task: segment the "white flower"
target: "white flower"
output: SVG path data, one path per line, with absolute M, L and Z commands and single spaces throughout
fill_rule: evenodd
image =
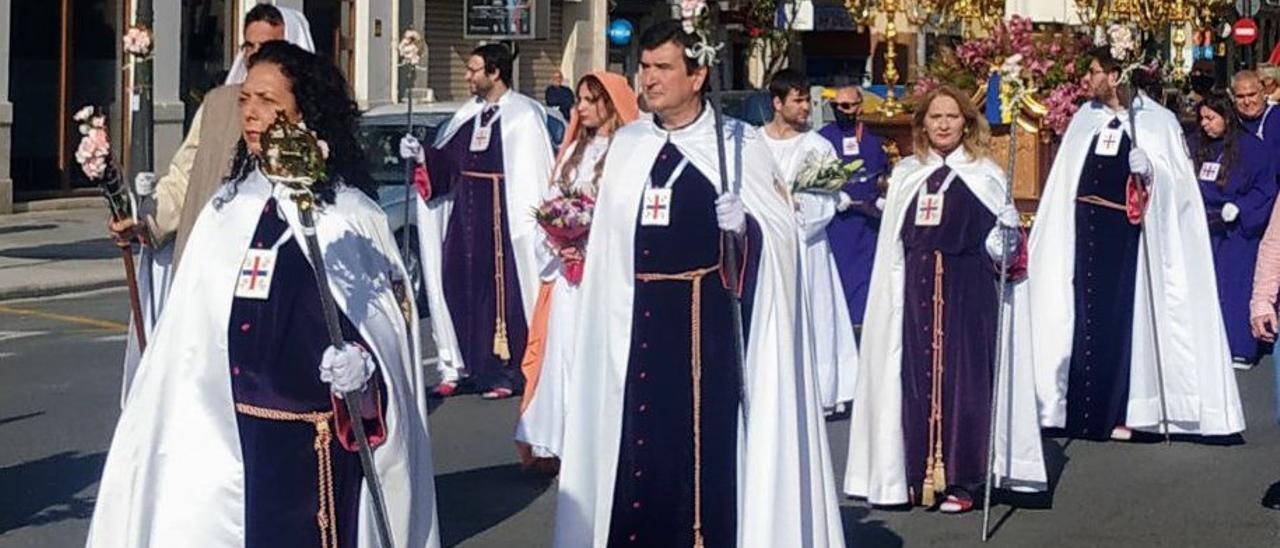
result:
M 144 58 L 150 55 L 152 47 L 152 37 L 149 29 L 141 26 L 134 26 L 129 28 L 122 40 L 124 51 L 129 54 L 135 57 Z
M 88 121 L 89 117 L 93 115 L 95 111 L 95 107 L 88 105 L 83 107 L 73 116 L 73 120 L 79 122 L 83 122 Z
M 90 118 L 89 123 L 90 127 L 100 129 L 104 129 L 106 126 L 106 117 L 103 115 L 97 115 Z
M 1022 67 L 1021 63 L 1023 58 L 1021 54 L 1013 54 L 1005 59 L 999 70 L 1002 78 L 1012 82 L 1021 80 Z
M 696 23 L 706 12 L 708 8 L 706 4 L 706 0 L 682 0 L 681 5 L 681 17 L 683 30 L 687 33 L 693 33 L 696 29 Z
M 322 158 L 326 160 L 328 159 L 330 154 L 330 150 L 329 146 L 326 141 L 317 139 L 317 145 L 320 151 Z
M 1116 24 L 1110 27 L 1107 32 L 1108 42 L 1112 57 L 1119 61 L 1127 61 L 1135 49 L 1134 37 L 1132 31 L 1126 26 Z

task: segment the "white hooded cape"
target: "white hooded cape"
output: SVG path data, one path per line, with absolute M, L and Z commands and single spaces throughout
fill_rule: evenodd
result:
M 903 224 L 911 218 L 910 205 L 931 174 L 945 163 L 958 174 L 956 182 L 963 183 L 997 218 L 1007 202 L 1005 173 L 990 159 L 974 159 L 961 147 L 944 159 L 932 151 L 923 163 L 915 155 L 903 159 L 892 172 L 871 280 L 857 389 L 853 405 L 844 491 L 848 495 L 866 497 L 872 504 L 895 505 L 908 503 L 908 486 L 905 470 L 905 446 L 902 425 L 902 387 L 901 383 L 904 280 L 904 252 L 900 235 Z M 1035 391 L 1033 375 L 1029 367 L 1007 367 L 1014 340 L 1007 328 L 1011 324 L 1009 298 L 1013 287 L 1008 289 L 1003 304 L 1006 313 L 1004 339 L 997 348 L 1007 358 L 996 381 L 997 413 L 995 473 L 997 486 L 1027 490 L 1043 490 L 1048 488 L 1039 428 L 1035 418 Z
M 273 187 L 257 172 L 239 184 L 234 196 L 220 208 L 207 204 L 193 229 L 183 266 L 174 283 L 170 311 L 162 317 L 134 379 L 130 397 L 118 423 L 104 469 L 87 545 L 102 548 L 165 546 L 242 547 L 244 542 L 244 467 L 228 368 L 227 327 L 240 266 L 265 204 L 273 194 L 295 234 L 302 234 L 296 208 L 283 187 Z M 392 280 L 407 280 L 382 210 L 358 190 L 340 186 L 335 204 L 318 209 L 317 230 L 334 299 L 371 347 L 386 391 L 386 442 L 374 451 L 396 547 L 435 547 L 439 545 L 430 443 L 419 356 L 417 320 L 407 323 L 391 287 Z M 368 490 L 361 488 L 359 546 L 371 548 L 378 544 Z M 217 196 L 228 197 L 233 190 L 228 184 Z
M 544 108 L 533 99 L 510 90 L 498 100 L 503 160 L 505 199 L 503 211 L 507 218 L 512 249 L 520 282 L 522 303 L 526 321 L 531 321 L 540 282 L 537 254 L 541 234 L 533 215 L 552 168 L 553 156 Z M 436 343 L 439 369 L 447 380 L 457 380 L 464 375 L 465 365 L 458 347 L 457 337 L 443 292 L 443 245 L 453 206 L 452 193 L 445 196 L 433 196 L 430 202 L 417 198 L 417 225 L 424 282 L 427 293 L 432 333 Z M 444 148 L 461 127 L 480 114 L 486 103 L 476 98 L 460 108 L 437 136 L 434 148 Z M 517 364 L 521 357 L 513 356 Z
M 838 201 L 832 196 L 812 195 L 821 198 L 819 211 L 806 219 L 802 212 L 799 230 L 802 243 L 802 301 L 805 311 L 802 316 L 804 329 L 802 339 L 807 348 L 805 358 L 807 366 L 816 373 L 819 401 L 825 409 L 853 400 L 858 364 L 858 348 L 838 269 L 826 232 L 826 227 L 835 216 Z M 810 156 L 838 158 L 831 142 L 811 130 L 789 140 L 772 139 L 762 131 L 762 137 L 773 153 L 784 181 L 790 185 L 806 166 Z
M 173 264 L 174 243 L 171 241 L 157 249 L 146 245 L 141 247 L 137 269 L 137 281 L 143 316 L 143 329 L 148 341 L 163 309 L 174 277 Z M 285 25 L 285 40 L 310 52 L 314 52 L 314 44 L 312 40 L 308 21 L 302 13 L 292 9 L 279 6 Z M 121 397 L 122 408 L 128 396 L 128 390 L 141 358 L 141 353 L 133 324 L 139 320 L 131 317 L 124 364 Z M 224 85 L 235 85 L 243 83 L 247 75 L 246 61 L 243 51 L 236 57 Z M 188 135 L 187 140 L 199 137 L 197 127 L 192 127 L 192 135 Z M 201 109 L 197 114 L 197 119 L 204 113 Z M 192 166 L 188 165 L 183 168 L 189 171 Z
M 843 534 L 825 429 L 811 374 L 803 368 L 799 326 L 799 246 L 794 215 L 770 154 L 753 129 L 733 120 L 724 127 L 732 190 L 739 193 L 749 214 L 759 223 L 763 238 L 743 380 L 746 398 L 739 433 L 738 502 L 738 547 L 842 547 Z M 637 214 L 647 177 L 661 148 L 669 140 L 715 185 L 721 188 L 713 118 L 708 107 L 693 125 L 670 133 L 643 119 L 618 130 L 605 166 L 581 292 L 581 311 L 568 399 L 554 545 L 563 548 L 604 547 L 608 538 L 618 458 L 635 289 L 634 253 Z
M 1147 152 L 1155 171 L 1145 223 L 1146 236 L 1139 249 L 1134 304 L 1127 427 L 1159 432 L 1161 412 L 1152 319 L 1147 282 L 1147 245 L 1155 268 L 1150 272 L 1155 288 L 1155 305 L 1171 433 L 1224 435 L 1243 431 L 1245 424 L 1219 304 L 1205 215 L 1196 177 L 1178 121 L 1172 113 L 1144 95 L 1136 101 L 1137 147 Z M 1021 289 L 1027 296 L 1017 302 L 1028 309 L 1018 314 L 1017 334 L 1020 340 L 1035 343 L 1019 345 L 1018 363 L 1033 364 L 1036 375 L 1040 423 L 1046 427 L 1064 427 L 1075 318 L 1073 287 L 1075 260 L 1075 213 L 1078 184 L 1093 136 L 1118 116 L 1130 136 L 1129 117 L 1124 111 L 1117 113 L 1095 102 L 1083 106 L 1069 125 L 1046 185 L 1029 242 L 1028 284 Z

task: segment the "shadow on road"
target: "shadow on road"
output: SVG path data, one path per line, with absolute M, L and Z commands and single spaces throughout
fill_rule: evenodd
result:
M 33 225 L 21 225 L 5 227 L 0 227 L 0 235 L 8 235 L 20 233 L 46 230 L 58 228 L 59 225 L 55 224 L 35 224 Z
M 19 247 L 0 250 L 0 256 L 24 259 L 110 259 L 120 257 L 120 251 L 104 236 L 100 238 L 94 238 L 72 242 L 24 247 Z
M 551 478 L 522 471 L 517 464 L 509 464 L 440 475 L 435 478 L 438 516 L 441 526 L 442 546 L 452 547 L 502 522 L 525 508 L 541 495 L 553 483 Z
M 859 506 L 841 506 L 842 521 L 845 531 L 846 545 L 851 546 L 856 546 L 860 548 L 898 548 L 904 545 L 903 539 L 898 535 L 886 527 L 883 521 L 877 520 L 868 520 L 870 509 Z
M 0 535 L 15 529 L 58 522 L 69 519 L 86 519 L 92 515 L 94 503 L 93 495 L 77 495 L 83 490 L 97 481 L 101 474 L 107 453 L 79 454 L 68 451 L 36 460 L 0 468 L 0 486 L 4 486 L 5 494 L 0 500 Z

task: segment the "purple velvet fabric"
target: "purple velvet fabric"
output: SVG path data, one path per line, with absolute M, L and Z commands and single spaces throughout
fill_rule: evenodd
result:
M 857 127 L 845 130 L 833 123 L 821 129 L 818 133 L 832 143 L 841 160 L 847 163 L 860 158 L 865 163 L 842 189 L 856 204 L 845 211 L 837 213 L 826 230 L 831 249 L 835 258 L 851 320 L 854 325 L 860 325 L 864 317 L 876 244 L 882 213 L 874 204 L 879 196 L 878 180 L 888 169 L 888 162 L 882 148 L 882 140 L 868 130 L 863 130 L 858 155 L 844 155 L 843 138 L 857 136 Z
M 500 388 L 518 389 L 522 378 L 518 369 L 527 341 L 528 329 L 523 309 L 521 290 L 507 219 L 509 215 L 525 215 L 529 212 L 500 212 L 499 218 L 503 256 L 503 287 L 505 291 L 505 317 L 510 356 L 506 361 L 494 353 L 495 324 L 497 316 L 496 254 L 494 226 L 495 202 L 505 209 L 505 180 L 495 189 L 491 179 L 467 176 L 461 172 L 504 173 L 500 118 L 492 122 L 492 137 L 488 149 L 482 152 L 469 151 L 474 128 L 471 122 L 464 123 L 443 150 L 458 168 L 459 176 L 451 179 L 454 204 L 443 248 L 443 291 L 453 322 L 463 360 L 470 376 L 481 390 Z M 437 184 L 433 176 L 433 196 L 441 196 L 450 189 Z M 492 115 L 488 110 L 481 114 L 483 123 L 487 123 Z
M 1253 289 L 1253 277 L 1259 245 L 1268 223 L 1277 192 L 1276 175 L 1273 158 L 1274 150 L 1267 150 L 1263 142 L 1252 135 L 1241 132 L 1236 137 L 1236 157 L 1233 164 L 1221 166 L 1227 171 L 1224 185 L 1220 187 L 1216 180 L 1200 180 L 1199 185 L 1206 209 L 1220 302 L 1232 356 L 1238 360 L 1255 364 L 1265 353 L 1270 353 L 1270 347 L 1254 338 L 1251 331 L 1249 303 Z M 1207 143 L 1207 161 L 1222 162 L 1223 141 Z M 1229 203 L 1239 208 L 1238 218 L 1229 224 L 1222 219 L 1223 206 Z M 1198 175 L 1202 166 L 1196 165 Z
M 914 225 L 915 200 L 907 211 L 908 218 L 901 231 L 905 260 L 903 347 L 901 375 L 903 389 L 902 414 L 908 486 L 917 496 L 921 492 L 928 457 L 932 452 L 928 439 L 933 380 L 933 351 L 936 253 L 942 253 L 942 334 L 942 447 L 948 484 L 973 491 L 984 482 L 998 306 L 997 269 L 985 250 L 985 241 L 997 219 L 957 177 L 946 192 L 941 226 L 920 228 Z M 929 177 L 929 192 L 937 192 L 950 169 L 944 166 Z
M 1114 427 L 1125 423 L 1128 400 L 1135 286 L 1141 229 L 1129 222 L 1126 212 L 1078 202 L 1075 209 L 1076 229 L 1074 290 L 1075 323 L 1072 354 L 1068 382 L 1066 433 L 1072 437 L 1100 440 L 1108 439 Z M 1081 197 L 1093 195 L 1124 205 L 1129 175 L 1128 157 L 1132 141 L 1124 134 L 1117 155 L 1108 157 L 1095 154 L 1097 136 L 1086 159 L 1077 193 Z M 1111 126 L 1119 127 L 1118 118 Z
M 631 348 L 627 371 L 621 440 L 611 519 L 609 546 L 693 546 L 694 513 L 694 462 L 691 359 L 691 281 L 636 281 Z M 736 545 L 736 503 L 737 431 L 742 371 L 734 356 L 730 296 L 717 272 L 702 278 L 701 347 L 702 530 L 707 547 L 728 547 Z M 670 227 L 637 227 L 635 272 L 675 274 L 714 266 L 721 262 L 721 238 L 714 212 L 715 188 L 691 165 L 674 183 Z M 752 291 L 759 253 L 760 233 L 753 220 L 749 222 L 745 291 Z M 682 156 L 674 146 L 666 145 L 652 170 L 652 180 L 662 186 Z M 744 319 L 750 317 L 750 302 L 744 302 Z
M 234 401 L 259 407 L 298 413 L 333 411 L 328 385 L 319 380 L 318 366 L 329 343 L 313 271 L 297 240 L 291 239 L 279 248 L 269 300 L 234 298 L 228 328 L 229 372 Z M 322 546 L 316 515 L 319 508 L 317 457 L 314 449 L 315 429 L 311 423 L 275 421 L 236 413 L 245 470 L 246 548 Z M 336 528 L 341 546 L 356 545 L 360 487 L 363 477 L 358 454 L 343 449 L 335 435 L 329 445 L 337 512 Z M 255 248 L 271 248 L 288 227 L 277 214 L 274 199 L 269 201 L 260 219 L 251 245 Z M 340 323 L 345 340 L 364 344 L 359 333 L 340 311 Z M 366 429 L 372 432 L 377 422 L 365 421 Z

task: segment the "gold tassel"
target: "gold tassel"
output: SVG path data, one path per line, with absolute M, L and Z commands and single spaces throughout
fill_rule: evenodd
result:
M 493 349 L 493 353 L 504 361 L 511 359 L 508 338 L 505 323 L 500 317 L 496 322 Z
M 931 397 L 929 417 L 928 453 L 921 503 L 928 508 L 934 506 L 937 494 L 944 493 L 947 486 L 943 453 L 943 418 L 942 413 L 943 397 L 943 315 L 944 311 L 943 286 L 943 260 L 941 251 L 935 251 L 935 283 L 933 301 L 933 329 L 931 375 Z

